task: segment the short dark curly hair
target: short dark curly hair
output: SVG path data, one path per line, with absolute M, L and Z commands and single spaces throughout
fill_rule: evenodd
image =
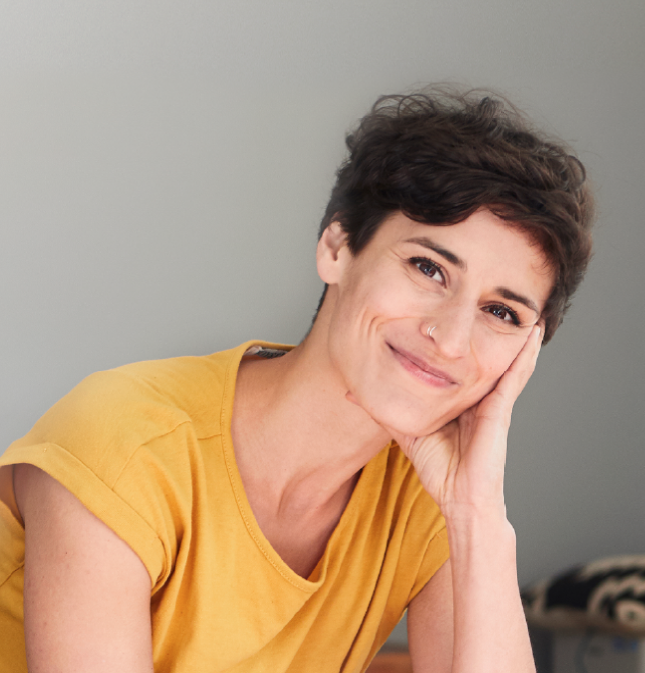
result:
M 555 283 L 542 314 L 545 321 L 544 343 L 548 342 L 562 321 L 572 296 L 582 279 L 591 255 L 591 225 L 593 217 L 593 200 L 583 165 L 562 141 L 549 138 L 535 129 L 523 113 L 502 96 L 483 90 L 460 91 L 454 88 L 434 87 L 409 95 L 382 96 L 346 139 L 349 155 L 340 167 L 320 228 L 320 235 L 332 221 L 338 221 L 347 235 L 349 250 L 357 255 L 369 242 L 382 222 L 392 213 L 401 212 L 415 221 L 436 225 L 457 224 L 484 207 L 530 236 L 543 250 L 555 273 Z

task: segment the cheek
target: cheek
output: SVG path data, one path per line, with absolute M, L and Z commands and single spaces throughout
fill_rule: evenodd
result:
M 414 296 L 399 278 L 383 275 L 377 278 L 363 277 L 345 287 L 339 297 L 338 309 L 345 324 L 349 322 L 356 326 L 363 325 L 367 322 L 373 325 L 404 317 L 410 317 L 420 312 Z
M 511 365 L 524 345 L 523 341 L 516 343 L 516 339 L 511 340 L 503 339 L 497 339 L 490 343 L 486 344 L 485 348 L 481 349 L 478 357 L 478 361 L 480 365 L 480 379 L 485 387 L 492 389 L 499 379 Z

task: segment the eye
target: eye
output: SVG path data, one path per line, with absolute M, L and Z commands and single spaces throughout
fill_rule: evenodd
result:
M 426 276 L 438 282 L 443 285 L 445 285 L 445 278 L 442 270 L 440 266 L 429 259 L 425 258 L 413 258 L 408 261 L 415 266 Z
M 520 326 L 521 322 L 516 312 L 504 305 L 493 305 L 485 308 L 484 310 L 497 318 L 501 321 L 512 324 L 516 326 Z

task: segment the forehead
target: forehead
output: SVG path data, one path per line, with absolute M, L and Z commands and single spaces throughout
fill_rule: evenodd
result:
M 461 250 L 463 254 L 468 252 L 483 260 L 484 253 L 502 256 L 507 252 L 512 252 L 530 259 L 542 269 L 549 266 L 549 262 L 539 242 L 518 226 L 503 220 L 487 210 L 479 210 L 460 223 L 435 225 L 416 221 L 399 212 L 392 215 L 385 219 L 373 238 L 378 240 L 377 245 L 386 245 L 399 244 L 425 238 L 431 241 L 450 242 Z

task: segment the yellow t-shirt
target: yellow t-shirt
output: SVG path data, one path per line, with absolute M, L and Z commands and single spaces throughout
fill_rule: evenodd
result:
M 155 672 L 302 673 L 363 672 L 417 593 L 449 557 L 445 524 L 436 504 L 423 489 L 412 466 L 395 444 L 384 448 L 365 468 L 318 565 L 306 580 L 291 570 L 269 545 L 252 514 L 235 461 L 230 431 L 237 367 L 247 348 L 260 342 L 249 342 L 234 349 L 203 357 L 188 357 L 137 363 L 89 376 L 55 405 L 0 458 L 0 467 L 22 462 L 36 465 L 54 477 L 124 540 L 140 556 L 152 579 L 151 609 Z M 16 517 L 10 467 L 0 468 L 0 671 L 26 673 L 22 602 L 25 531 Z

